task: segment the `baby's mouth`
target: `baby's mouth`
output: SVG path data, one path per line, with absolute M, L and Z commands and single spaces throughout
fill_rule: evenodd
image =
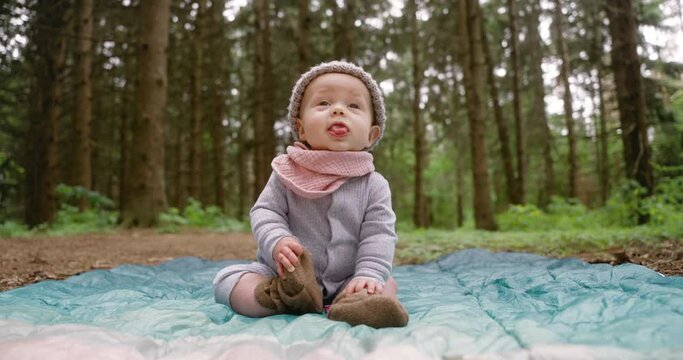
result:
M 333 136 L 337 137 L 341 137 L 345 136 L 349 133 L 349 129 L 345 124 L 341 123 L 334 123 L 333 125 L 328 128 L 328 133 Z

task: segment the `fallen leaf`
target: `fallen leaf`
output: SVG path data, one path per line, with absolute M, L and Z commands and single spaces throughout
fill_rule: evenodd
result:
M 98 260 L 90 267 L 93 269 L 109 269 L 113 267 L 113 264 L 110 262 L 106 260 Z

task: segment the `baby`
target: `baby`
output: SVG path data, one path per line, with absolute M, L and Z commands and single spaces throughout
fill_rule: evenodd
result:
M 258 243 L 257 261 L 250 264 L 229 266 L 221 270 L 214 279 L 215 301 L 228 305 L 237 313 L 252 317 L 261 317 L 282 313 L 300 314 L 327 311 L 328 318 L 356 325 L 363 324 L 378 328 L 405 326 L 409 316 L 396 298 L 397 284 L 390 276 L 396 240 L 395 221 L 388 182 L 374 170 L 373 157 L 369 152 L 381 139 L 386 118 L 382 94 L 375 80 L 361 68 L 351 63 L 335 61 L 314 66 L 298 80 L 292 91 L 288 117 L 297 142 L 287 148 L 287 154 L 276 157 L 272 162 L 273 174 L 250 212 L 253 233 Z

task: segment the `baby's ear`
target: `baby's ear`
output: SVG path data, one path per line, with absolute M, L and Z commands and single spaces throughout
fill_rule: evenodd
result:
M 298 135 L 300 141 L 305 141 L 305 134 L 303 125 L 303 121 L 299 118 L 297 118 L 296 121 L 296 125 L 297 129 L 294 129 L 297 131 Z
M 369 134 L 369 146 L 372 146 L 379 137 L 380 137 L 381 131 L 380 127 L 377 125 L 372 125 Z

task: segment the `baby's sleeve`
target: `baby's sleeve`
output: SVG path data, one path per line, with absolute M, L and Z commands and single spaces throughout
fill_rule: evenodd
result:
M 272 256 L 274 248 L 279 240 L 286 236 L 293 236 L 288 224 L 288 209 L 286 193 L 286 189 L 273 173 L 270 177 L 268 182 L 254 205 L 250 211 L 250 217 L 252 232 L 258 244 L 257 259 L 261 262 L 268 264 L 272 269 L 276 269 L 276 264 Z
M 383 285 L 390 275 L 397 237 L 395 231 L 395 225 L 396 217 L 392 209 L 391 200 L 391 194 L 388 182 L 379 173 L 373 173 L 370 177 L 368 206 L 365 211 L 363 222 L 361 226 L 360 239 L 356 260 L 355 277 L 371 278 Z

